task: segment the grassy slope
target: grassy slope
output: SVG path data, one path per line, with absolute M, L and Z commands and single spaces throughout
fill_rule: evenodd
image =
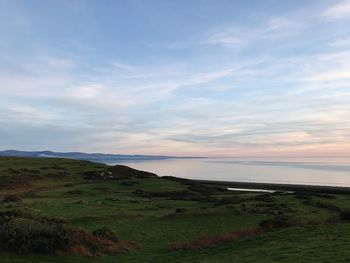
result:
M 10 188 L 3 186 L 0 190 L 0 195 L 11 193 L 21 196 L 24 201 L 16 203 L 0 203 L 0 209 L 21 208 L 40 215 L 60 217 L 65 219 L 75 226 L 88 230 L 93 230 L 102 226 L 106 226 L 116 231 L 120 238 L 139 242 L 144 249 L 134 253 L 115 256 L 106 256 L 98 258 L 86 258 L 70 255 L 61 256 L 39 255 L 15 255 L 1 252 L 2 262 L 115 262 L 186 262 L 244 262 L 348 262 L 350 257 L 349 247 L 350 225 L 345 224 L 290 228 L 238 241 L 199 251 L 169 251 L 168 246 L 171 242 L 187 241 L 198 237 L 254 227 L 263 219 L 279 211 L 295 216 L 303 220 L 318 220 L 337 216 L 334 206 L 342 208 L 350 208 L 350 195 L 316 196 L 309 197 L 293 195 L 273 195 L 269 198 L 251 199 L 262 194 L 250 193 L 236 193 L 221 191 L 212 192 L 209 198 L 202 200 L 179 200 L 179 198 L 159 197 L 145 197 L 134 193 L 138 189 L 149 192 L 177 192 L 190 188 L 187 184 L 162 178 L 137 178 L 125 180 L 102 180 L 88 181 L 83 179 L 82 173 L 93 170 L 100 171 L 106 169 L 105 165 L 87 162 L 59 159 L 7 158 L 0 158 L 0 178 L 6 178 L 11 171 L 7 169 L 26 169 L 19 174 L 37 175 L 37 180 L 31 183 L 19 184 Z M 241 201 L 219 206 L 215 205 L 223 196 L 242 200 Z M 331 207 L 323 207 L 315 206 L 316 202 L 334 205 Z

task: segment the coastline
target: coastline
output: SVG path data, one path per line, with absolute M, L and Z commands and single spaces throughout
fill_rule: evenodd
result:
M 268 190 L 281 191 L 305 192 L 327 193 L 340 194 L 350 194 L 350 187 L 336 186 L 313 185 L 293 184 L 266 183 L 250 182 L 225 181 L 205 180 L 194 180 L 202 183 L 230 188 L 230 187 L 235 188 L 258 189 Z

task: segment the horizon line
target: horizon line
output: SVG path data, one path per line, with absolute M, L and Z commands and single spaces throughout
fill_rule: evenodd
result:
M 189 156 L 160 154 L 155 154 L 149 153 L 145 154 L 125 153 L 117 153 L 95 152 L 73 151 L 67 151 L 43 150 L 22 150 L 10 149 L 6 149 L 4 150 L 0 150 L 0 152 L 10 151 L 27 152 L 44 152 L 46 151 L 56 153 L 76 153 L 91 154 L 114 155 L 122 155 L 145 156 L 155 156 L 175 158 L 350 158 L 350 155 L 310 155 L 300 156 L 290 155 L 276 156 L 272 155 L 268 156 L 259 156 L 255 155 L 251 156 L 195 156 L 191 155 Z

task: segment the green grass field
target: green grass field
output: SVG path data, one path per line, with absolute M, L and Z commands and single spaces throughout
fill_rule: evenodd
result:
M 0 211 L 20 210 L 39 216 L 63 218 L 70 226 L 87 231 L 92 231 L 98 228 L 106 227 L 114 231 L 120 239 L 134 241 L 140 245 L 139 249 L 114 255 L 106 255 L 91 257 L 67 253 L 54 254 L 32 253 L 20 254 L 9 251 L 1 250 L 1 262 L 162 262 L 327 262 L 350 262 L 350 224 L 343 220 L 338 220 L 340 212 L 350 208 L 350 196 L 345 194 L 330 194 L 297 192 L 293 194 L 269 194 L 227 191 L 226 189 L 197 182 L 156 177 L 118 176 L 111 178 L 90 178 L 85 175 L 93 173 L 98 174 L 110 169 L 106 165 L 89 162 L 64 159 L 44 159 L 0 157 Z M 298 224 L 275 229 L 237 240 L 227 241 L 197 250 L 170 250 L 170 244 L 192 241 L 202 237 L 209 237 L 239 230 L 258 228 L 260 222 L 281 215 L 299 220 Z M 6 200 L 9 196 L 15 196 L 17 200 Z

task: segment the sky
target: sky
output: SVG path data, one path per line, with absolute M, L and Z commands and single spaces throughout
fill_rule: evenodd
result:
M 226 0 L 107 0 L 101 1 L 79 0 L 0 0 L 0 149 L 74 151 L 132 154 L 156 154 L 184 156 L 350 156 L 350 0 Z

